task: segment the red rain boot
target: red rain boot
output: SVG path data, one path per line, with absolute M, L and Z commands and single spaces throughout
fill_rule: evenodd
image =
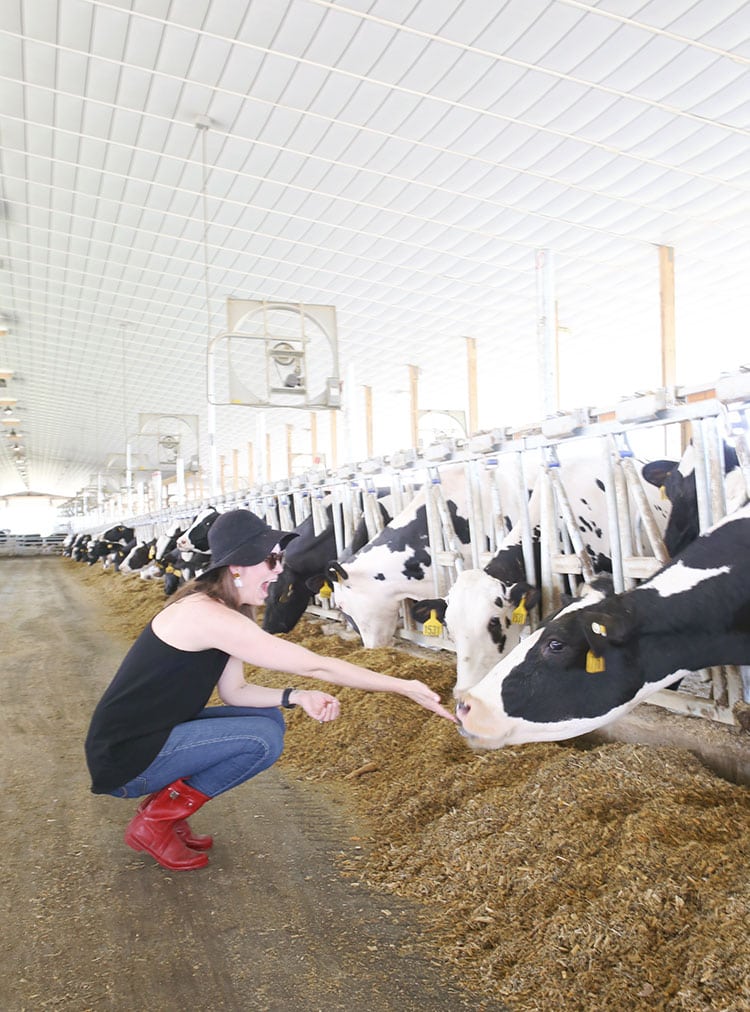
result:
M 211 798 L 181 780 L 177 780 L 154 795 L 148 804 L 138 811 L 126 829 L 124 838 L 127 845 L 137 851 L 146 851 L 164 867 L 174 870 L 189 870 L 204 867 L 208 862 L 208 855 L 190 849 L 176 833 L 175 828 L 177 822 L 184 820 L 205 804 Z
M 176 822 L 174 826 L 174 830 L 176 834 L 185 844 L 189 848 L 196 851 L 208 851 L 213 845 L 213 837 L 209 835 L 198 835 L 194 833 L 186 818 Z M 142 812 L 150 803 L 155 798 L 156 794 L 151 794 L 143 799 L 140 803 L 137 809 L 138 813 Z

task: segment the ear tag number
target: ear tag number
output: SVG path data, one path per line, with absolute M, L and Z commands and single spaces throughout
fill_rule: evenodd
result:
M 440 636 L 444 627 L 437 617 L 436 612 L 433 608 L 430 613 L 430 618 L 423 623 L 423 633 L 427 636 Z
M 524 595 L 518 605 L 513 611 L 511 617 L 512 624 L 517 624 L 524 625 L 528 623 L 528 612 L 525 605 L 525 595 Z

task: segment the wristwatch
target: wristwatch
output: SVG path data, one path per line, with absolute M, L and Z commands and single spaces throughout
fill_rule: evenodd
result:
M 281 701 L 281 706 L 284 708 L 294 708 L 297 704 L 290 702 L 290 696 L 293 691 L 295 691 L 294 688 L 285 688 L 283 691 Z

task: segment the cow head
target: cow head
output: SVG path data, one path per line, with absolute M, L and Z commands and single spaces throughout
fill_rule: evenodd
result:
M 456 698 L 483 678 L 497 663 L 499 659 L 517 644 L 527 630 L 527 614 L 539 603 L 540 591 L 524 581 L 507 584 L 492 577 L 483 570 L 467 570 L 459 574 L 446 599 L 428 599 L 415 603 L 410 610 L 416 622 L 426 622 L 433 610 L 440 622 L 445 622 L 456 652 L 456 681 L 453 692 Z
M 333 560 L 327 567 L 325 577 L 332 587 L 335 604 L 351 628 L 359 634 L 365 647 L 371 649 L 387 646 L 392 643 L 398 621 L 400 601 L 407 595 L 389 591 L 384 585 L 388 579 L 385 570 L 376 566 L 365 571 L 355 570 L 353 566 L 345 567 Z M 386 564 L 393 562 L 394 556 L 386 549 L 382 561 Z
M 263 624 L 264 630 L 271 633 L 288 633 L 295 627 L 307 608 L 316 590 L 307 585 L 312 582 L 312 586 L 320 588 L 324 581 L 322 577 L 316 582 L 313 577 L 308 579 L 285 564 L 284 569 L 270 586 L 265 605 Z
M 668 460 L 654 460 L 643 465 L 642 474 L 645 481 L 659 488 L 671 504 L 668 520 L 663 539 L 668 553 L 672 559 L 697 538 L 700 532 L 695 470 L 695 449 L 692 442 L 686 449 L 680 461 Z M 724 443 L 724 471 L 726 475 L 735 475 L 739 478 L 740 502 L 732 501 L 737 496 L 734 488 L 728 491 L 728 512 L 736 509 L 744 497 L 744 481 L 738 467 L 738 459 L 735 449 Z
M 481 682 L 462 694 L 456 709 L 462 732 L 472 746 L 491 749 L 534 741 L 559 740 L 574 737 L 613 721 L 657 689 L 678 681 L 685 673 L 673 649 L 674 635 L 650 636 L 646 655 L 628 595 L 620 595 L 589 603 L 601 593 L 596 591 L 569 605 L 523 641 L 496 665 Z
M 205 552 L 209 550 L 208 533 L 212 525 L 220 514 L 214 506 L 208 506 L 197 515 L 185 531 L 179 533 L 175 543 L 178 548 L 183 551 L 195 550 Z

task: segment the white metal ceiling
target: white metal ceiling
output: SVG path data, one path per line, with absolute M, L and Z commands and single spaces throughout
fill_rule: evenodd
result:
M 121 484 L 125 445 L 147 415 L 198 415 L 202 464 L 207 457 L 206 350 L 209 336 L 226 328 L 226 298 L 231 297 L 335 305 L 349 417 L 339 457 L 358 452 L 365 385 L 371 389 L 376 454 L 408 445 L 409 366 L 419 366 L 419 408 L 466 409 L 466 336 L 477 342 L 480 429 L 540 418 L 536 252 L 550 250 L 559 317 L 561 407 L 595 406 L 661 383 L 658 245 L 675 249 L 678 382 L 696 385 L 747 363 L 750 310 L 750 5 L 744 0 L 498 0 L 109 0 L 4 0 L 0 6 L 0 166 L 3 199 L 0 256 L 0 370 L 13 370 L 0 397 L 9 400 L 0 452 L 0 491 L 73 495 L 103 474 L 107 484 Z M 218 452 L 247 460 L 247 443 L 270 438 L 274 478 L 286 474 L 288 432 L 297 453 L 309 451 L 312 422 L 308 412 L 231 406 L 216 409 Z M 326 454 L 327 414 L 319 411 L 317 434 Z

